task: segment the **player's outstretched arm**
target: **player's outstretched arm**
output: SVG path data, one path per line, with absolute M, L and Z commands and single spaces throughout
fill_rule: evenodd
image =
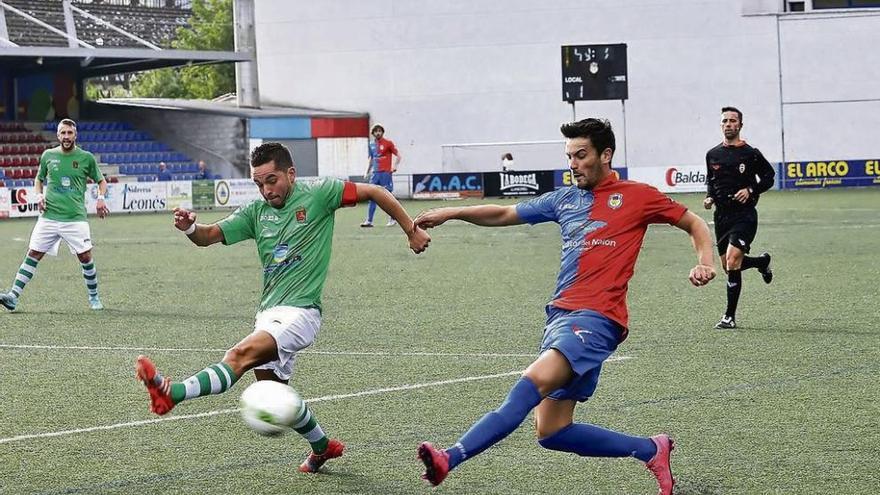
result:
M 202 225 L 196 223 L 196 214 L 184 208 L 175 208 L 173 211 L 174 224 L 177 229 L 185 233 L 190 240 L 197 246 L 208 246 L 223 241 L 223 235 L 222 231 L 217 224 Z
M 705 221 L 697 215 L 688 210 L 675 225 L 689 234 L 695 250 L 698 256 L 698 264 L 689 272 L 689 279 L 692 284 L 696 286 L 702 286 L 706 284 L 715 277 L 713 246 L 711 235 L 709 228 Z
M 396 198 L 384 188 L 375 185 L 365 184 L 356 184 L 357 196 L 357 201 L 360 202 L 371 200 L 375 202 L 384 212 L 394 219 L 407 236 L 410 248 L 417 254 L 421 253 L 427 249 L 431 239 L 429 234 L 424 230 L 418 227 Z
M 424 211 L 418 215 L 415 221 L 420 228 L 430 228 L 439 226 L 449 220 L 456 219 L 482 226 L 503 226 L 516 225 L 524 223 L 517 213 L 514 205 L 505 206 L 495 205 L 477 205 L 479 206 L 438 208 Z

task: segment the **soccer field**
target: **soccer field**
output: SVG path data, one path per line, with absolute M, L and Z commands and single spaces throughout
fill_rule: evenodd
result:
M 0 312 L 0 494 L 173 494 L 352 493 L 375 494 L 450 493 L 654 494 L 657 486 L 651 474 L 634 459 L 591 459 L 545 450 L 537 446 L 530 421 L 500 444 L 456 469 L 436 491 L 418 479 L 423 467 L 414 454 L 420 440 L 450 446 L 471 423 L 500 403 L 518 374 L 533 358 L 541 336 L 544 305 L 554 289 L 560 242 L 556 225 L 481 228 L 457 222 L 432 230 L 433 244 L 423 256 L 410 253 L 398 228 L 358 229 L 366 207 L 339 210 L 330 272 L 324 294 L 324 322 L 316 344 L 299 358 L 292 384 L 308 401 L 327 433 L 346 442 L 345 456 L 327 463 L 324 474 L 306 476 L 295 471 L 309 447 L 296 433 L 276 438 L 259 437 L 244 425 L 237 411 L 239 395 L 253 379 L 249 373 L 228 393 L 185 402 L 164 418 L 150 414 L 145 388 L 133 378 L 135 356 L 148 353 L 164 373 L 180 380 L 220 360 L 225 349 L 250 332 L 262 276 L 252 243 L 198 249 L 172 227 L 170 214 L 91 219 L 104 312 L 90 312 L 78 261 L 62 246 L 62 256 L 44 259 L 15 313 Z M 746 272 L 736 331 L 713 330 L 725 307 L 725 276 L 698 290 L 686 281 L 695 258 L 686 234 L 666 225 L 650 228 L 629 292 L 631 335 L 604 369 L 595 397 L 578 408 L 576 419 L 638 435 L 668 432 L 677 441 L 672 460 L 678 494 L 860 494 L 877 492 L 880 436 L 880 332 L 877 328 L 880 230 L 880 189 L 768 193 L 762 196 L 755 252 L 772 251 L 775 282 L 766 286 L 755 271 Z M 0 222 L 0 287 L 8 287 L 23 257 L 34 219 Z M 700 207 L 702 194 L 676 197 L 706 219 L 712 215 Z M 468 203 L 406 202 L 411 215 L 430 206 Z M 204 212 L 199 221 L 216 221 L 226 213 Z

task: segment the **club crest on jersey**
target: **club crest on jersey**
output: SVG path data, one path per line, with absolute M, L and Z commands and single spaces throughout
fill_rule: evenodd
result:
M 711 164 L 711 166 L 712 170 L 716 171 L 720 169 L 721 165 L 719 164 Z
M 608 206 L 612 209 L 619 209 L 622 205 L 623 201 L 623 197 L 622 193 L 614 193 L 609 197 L 608 202 Z
M 76 169 L 80 166 L 79 165 L 78 161 L 73 161 L 72 163 L 72 167 Z
M 289 252 L 289 248 L 288 244 L 283 243 L 277 245 L 273 250 L 273 262 L 277 264 L 277 263 L 281 263 L 285 261 Z
M 304 207 L 299 207 L 295 212 L 295 217 L 297 222 L 300 223 L 306 223 L 307 218 L 306 213 L 306 211 Z
M 745 163 L 740 163 L 739 166 L 739 172 L 744 174 L 746 167 Z

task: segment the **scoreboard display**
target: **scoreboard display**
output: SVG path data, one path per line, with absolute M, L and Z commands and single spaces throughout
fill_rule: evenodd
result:
M 624 100 L 628 99 L 626 44 L 603 44 L 595 45 L 562 46 L 562 96 L 564 101 L 571 102 L 582 100 Z

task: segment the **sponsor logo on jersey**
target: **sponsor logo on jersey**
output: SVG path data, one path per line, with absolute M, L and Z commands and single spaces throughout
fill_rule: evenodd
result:
M 71 185 L 71 181 L 70 177 L 65 176 L 61 178 L 61 186 L 65 188 L 69 188 Z
M 271 222 L 276 223 L 280 221 L 280 217 L 273 213 L 262 213 L 259 218 L 260 223 L 261 222 Z
M 289 251 L 289 247 L 287 243 L 277 244 L 273 251 L 273 263 L 280 263 L 286 260 Z
M 307 218 L 306 215 L 306 211 L 304 207 L 299 207 L 295 212 L 295 217 L 297 222 L 300 223 L 306 223 Z
M 273 250 L 273 262 L 267 265 L 264 269 L 264 273 L 270 274 L 276 271 L 295 264 L 301 261 L 302 259 L 301 255 L 295 254 L 291 256 L 288 244 L 283 243 L 277 245 Z
M 614 209 L 619 209 L 622 205 L 623 201 L 623 197 L 622 193 L 614 193 L 609 197 L 608 204 L 609 208 Z

